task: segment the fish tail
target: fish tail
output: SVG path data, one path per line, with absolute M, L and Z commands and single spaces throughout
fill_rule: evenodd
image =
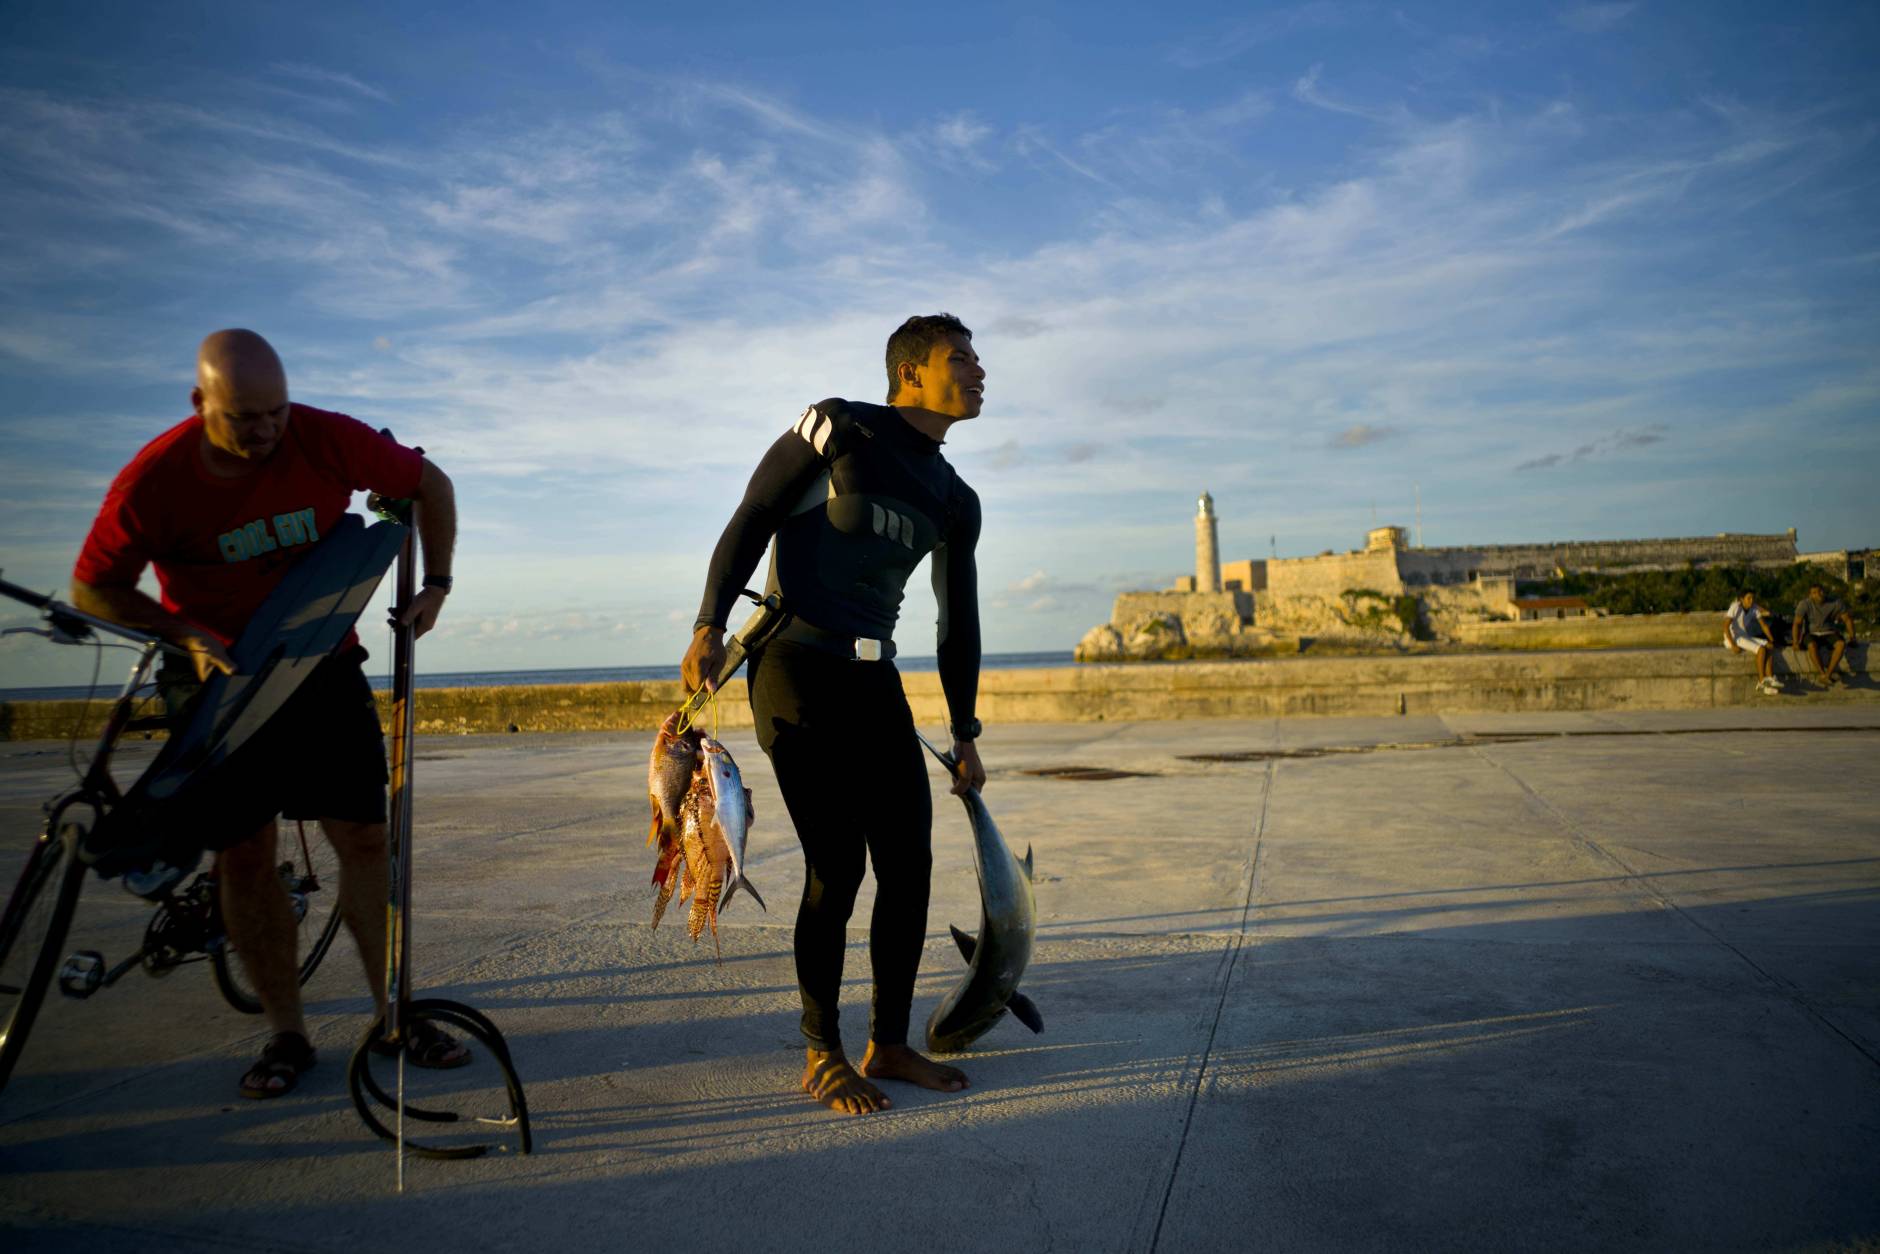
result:
M 753 884 L 740 870 L 733 877 L 726 895 L 727 902 L 730 896 L 730 889 L 741 887 L 749 894 L 767 914 L 768 909 L 761 895 Z

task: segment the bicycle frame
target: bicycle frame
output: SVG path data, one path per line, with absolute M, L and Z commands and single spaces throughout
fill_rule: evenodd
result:
M 83 644 L 88 636 L 100 632 L 121 638 L 139 647 L 139 653 L 111 709 L 92 756 L 91 762 L 75 789 L 49 805 L 49 830 L 56 829 L 56 819 L 63 810 L 83 797 L 95 809 L 117 803 L 123 797 L 110 773 L 111 756 L 119 738 L 137 722 L 134 716 L 136 694 L 143 688 L 158 657 L 164 654 L 188 659 L 189 653 L 152 633 L 100 618 L 0 578 L 0 594 L 41 610 L 49 626 L 42 628 L 9 628 L 4 634 L 24 633 L 41 635 L 58 643 Z
M 37 634 L 61 644 L 85 644 L 95 632 L 115 636 L 139 646 L 138 654 L 109 712 L 89 764 L 74 787 L 49 802 L 42 840 L 56 838 L 68 810 L 81 805 L 91 809 L 93 824 L 125 797 L 111 771 L 115 747 L 126 730 L 169 728 L 168 716 L 137 717 L 137 695 L 146 687 L 157 659 L 164 655 L 187 659 L 191 655 L 152 633 L 108 621 L 0 579 L 0 594 L 40 609 L 48 625 L 43 628 L 10 628 L 7 633 Z M 65 996 L 82 999 L 113 985 L 132 970 L 143 968 L 153 974 L 164 974 L 178 964 L 175 960 L 153 964 L 150 935 L 147 931 L 144 945 L 112 966 L 101 953 L 89 950 L 72 953 L 58 970 L 57 985 Z M 196 885 L 214 883 L 211 872 L 198 875 L 188 888 L 178 885 L 156 902 L 158 920 L 171 911 L 201 905 Z M 183 962 L 216 957 L 215 951 L 221 943 L 219 908 L 210 889 L 210 941 L 205 949 L 190 949 Z M 225 990 L 224 995 L 236 1009 L 253 1013 Z M 31 873 L 30 860 L 21 876 Z

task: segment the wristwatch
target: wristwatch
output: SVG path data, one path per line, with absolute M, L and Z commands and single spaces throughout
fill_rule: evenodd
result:
M 453 589 L 453 577 L 449 575 L 425 574 L 422 579 L 422 586 L 426 588 L 437 588 L 447 593 Z
M 956 742 L 973 742 L 982 734 L 983 726 L 979 718 L 975 718 L 965 725 L 954 723 L 950 725 L 951 732 Z

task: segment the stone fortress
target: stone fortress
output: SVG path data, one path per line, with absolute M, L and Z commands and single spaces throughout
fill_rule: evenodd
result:
M 1202 493 L 1196 517 L 1196 570 L 1165 591 L 1122 593 L 1115 602 L 1110 622 L 1091 629 L 1075 649 L 1077 661 L 1149 660 L 1194 657 L 1258 656 L 1297 651 L 1301 637 L 1373 645 L 1404 644 L 1415 638 L 1452 640 L 1461 624 L 1597 614 L 1575 598 L 1528 599 L 1517 596 L 1518 582 L 1555 578 L 1567 571 L 1621 572 L 1713 565 L 1785 566 L 1800 560 L 1820 561 L 1844 577 L 1862 578 L 1868 553 L 1798 554 L 1795 530 L 1778 535 L 1720 533 L 1710 537 L 1442 547 L 1412 546 L 1401 526 L 1372 528 L 1362 550 L 1305 557 L 1219 561 L 1218 517 L 1210 494 Z

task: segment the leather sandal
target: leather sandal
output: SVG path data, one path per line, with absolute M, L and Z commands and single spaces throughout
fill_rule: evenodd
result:
M 242 1078 L 240 1088 L 242 1096 L 252 1099 L 266 1099 L 284 1096 L 295 1088 L 302 1073 L 313 1068 L 317 1059 L 316 1051 L 305 1037 L 295 1032 L 276 1033 L 264 1048 L 259 1059 Z
M 467 1047 L 429 1021 L 419 1020 L 406 1031 L 405 1047 L 407 1059 L 415 1066 L 428 1069 L 445 1070 L 466 1066 L 471 1060 L 471 1054 Z M 381 1037 L 372 1042 L 370 1049 L 378 1056 L 396 1058 L 397 1046 Z

